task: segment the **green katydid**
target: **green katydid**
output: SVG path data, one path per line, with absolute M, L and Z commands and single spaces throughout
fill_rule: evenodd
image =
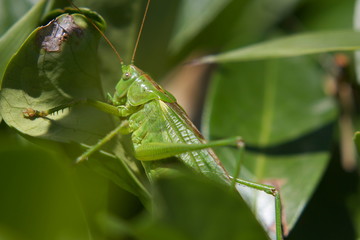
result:
M 131 65 L 125 65 L 120 57 L 123 75 L 115 87 L 115 94 L 109 97 L 112 104 L 86 99 L 78 100 L 44 111 L 40 111 L 29 108 L 24 111 L 24 117 L 33 118 L 45 117 L 58 111 L 81 103 L 93 106 L 100 110 L 121 118 L 123 122 L 95 145 L 91 147 L 77 159 L 77 163 L 85 160 L 93 153 L 97 151 L 113 137 L 119 134 L 131 134 L 132 141 L 136 158 L 142 162 L 145 169 L 150 170 L 152 164 L 158 160 L 176 156 L 185 165 L 206 176 L 224 183 L 230 186 L 234 186 L 238 184 L 262 191 L 275 197 L 276 223 L 276 239 L 282 239 L 281 218 L 281 206 L 279 194 L 275 187 L 255 183 L 231 177 L 224 168 L 211 148 L 216 146 L 233 145 L 242 145 L 243 141 L 239 137 L 216 141 L 207 143 L 188 117 L 184 110 L 177 104 L 175 97 L 160 86 L 147 74 L 133 64 L 137 47 L 150 2 L 148 1 L 145 12 L 134 50 Z M 96 27 L 90 19 L 90 23 Z

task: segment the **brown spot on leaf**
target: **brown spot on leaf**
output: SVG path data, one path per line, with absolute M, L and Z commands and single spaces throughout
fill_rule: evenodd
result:
M 40 29 L 38 32 L 38 42 L 41 48 L 48 52 L 57 52 L 61 51 L 62 43 L 68 41 L 71 34 L 75 33 L 79 36 L 83 35 L 83 30 L 75 23 L 74 18 L 70 15 L 66 15 L 52 21 L 48 24 Z

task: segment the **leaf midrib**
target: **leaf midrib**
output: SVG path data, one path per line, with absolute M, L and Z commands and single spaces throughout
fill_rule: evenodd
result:
M 264 91 L 263 104 L 260 126 L 260 132 L 258 144 L 261 147 L 268 145 L 270 138 L 272 130 L 272 124 L 274 117 L 274 111 L 276 90 L 276 86 L 278 78 L 276 60 L 270 60 L 265 63 L 265 69 L 263 91 Z M 255 161 L 256 161 L 255 166 L 255 175 L 258 180 L 263 179 L 266 162 L 265 163 L 266 157 L 264 154 L 259 154 Z

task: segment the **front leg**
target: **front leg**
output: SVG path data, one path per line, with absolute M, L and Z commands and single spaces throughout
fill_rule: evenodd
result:
M 89 99 L 80 99 L 76 100 L 73 100 L 66 103 L 47 110 L 39 110 L 31 108 L 24 109 L 23 112 L 23 116 L 26 118 L 30 119 L 34 119 L 47 116 L 50 115 L 67 108 L 73 107 L 73 106 L 82 104 L 89 105 L 98 109 L 104 112 L 114 115 L 114 116 L 123 117 L 120 112 L 118 107 L 111 105 L 107 103 L 95 100 Z
M 82 155 L 77 158 L 76 163 L 79 163 L 86 160 L 94 153 L 99 150 L 102 146 L 108 142 L 114 137 L 118 134 L 129 133 L 127 125 L 128 127 L 127 121 L 122 122 L 122 123 L 109 133 L 103 138 L 99 140 L 96 144 L 88 148 Z

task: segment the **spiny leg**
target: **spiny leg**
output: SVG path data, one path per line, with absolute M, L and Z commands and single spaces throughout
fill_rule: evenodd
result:
M 275 187 L 267 185 L 261 184 L 256 183 L 248 181 L 233 177 L 229 177 L 233 179 L 233 187 L 235 188 L 236 183 L 255 189 L 262 191 L 275 197 L 275 218 L 276 230 L 275 228 L 276 234 L 276 239 L 279 240 L 283 239 L 282 236 L 282 223 L 281 204 L 280 195 L 278 191 Z M 244 152 L 245 146 L 243 142 L 242 146 L 239 146 L 239 158 L 235 167 L 235 171 L 233 176 L 239 176 L 241 168 L 242 162 L 242 156 Z
M 232 178 L 236 181 L 235 182 L 248 187 L 262 191 L 275 197 L 275 214 L 276 234 L 276 238 L 277 240 L 281 240 L 283 239 L 282 228 L 282 220 L 281 205 L 280 194 L 278 190 L 275 187 L 263 184 L 256 183 L 236 178 Z
M 262 191 L 275 197 L 275 210 L 276 238 L 277 240 L 281 240 L 283 239 L 282 228 L 282 221 L 281 204 L 280 193 L 275 187 L 263 184 L 256 183 L 233 177 L 229 176 L 232 180 L 232 185 L 235 190 L 236 184 L 236 183 L 255 189 Z M 233 176 L 239 176 L 241 168 L 244 150 L 245 150 L 245 143 L 241 141 L 238 145 L 239 151 L 239 155 L 238 160 L 235 167 L 235 172 L 234 170 Z
M 121 133 L 125 132 L 128 126 L 126 122 L 127 121 L 125 121 L 109 133 L 103 138 L 99 140 L 96 144 L 87 149 L 83 154 L 76 159 L 76 163 L 79 163 L 83 161 L 88 159 L 88 157 L 97 151 L 105 144 L 108 142 L 119 133 Z
M 245 144 L 242 140 L 242 142 L 239 142 L 238 146 L 237 144 L 238 152 L 238 161 L 236 162 L 233 174 L 233 176 L 239 176 L 240 174 L 242 162 L 244 150 L 245 150 Z M 235 189 L 236 184 L 236 180 L 237 179 L 233 178 L 232 183 L 232 188 Z
M 146 161 L 159 160 L 170 157 L 178 155 L 183 153 L 215 147 L 220 146 L 229 146 L 233 145 L 237 146 L 242 143 L 242 140 L 239 136 L 234 138 L 224 139 L 202 144 L 193 144 L 179 143 L 159 142 L 155 142 L 143 144 L 135 149 L 135 157 L 139 160 Z
M 25 118 L 32 119 L 40 118 L 41 117 L 45 117 L 52 114 L 65 109 L 70 108 L 76 105 L 83 104 L 89 105 L 94 107 L 104 112 L 109 113 L 115 116 L 119 116 L 121 117 L 118 107 L 114 106 L 110 104 L 99 101 L 97 101 L 89 99 L 81 99 L 77 100 L 74 100 L 69 102 L 44 111 L 40 111 L 32 108 L 27 108 L 23 110 L 23 114 Z
M 27 108 L 23 110 L 23 114 L 25 118 L 32 119 L 40 118 L 41 117 L 45 117 L 52 114 L 65 109 L 68 108 L 72 107 L 76 105 L 82 104 L 86 102 L 86 100 L 82 99 L 80 100 L 75 100 L 71 101 L 68 103 L 62 104 L 53 108 L 44 111 L 40 111 L 32 108 Z
M 88 99 L 81 99 L 77 100 L 74 100 L 68 103 L 60 105 L 56 107 L 49 109 L 45 111 L 41 111 L 30 108 L 25 109 L 23 112 L 24 118 L 34 119 L 47 116 L 62 110 L 68 108 L 75 106 L 75 105 L 84 104 L 92 106 L 104 112 L 109 113 L 113 115 L 121 117 L 121 112 L 118 107 L 99 101 Z M 83 153 L 80 157 L 77 158 L 76 163 L 86 160 L 89 156 L 98 150 L 115 136 L 119 133 L 125 134 L 129 134 L 129 127 L 127 121 L 123 121 L 121 125 L 116 128 L 107 135 L 96 144 Z

